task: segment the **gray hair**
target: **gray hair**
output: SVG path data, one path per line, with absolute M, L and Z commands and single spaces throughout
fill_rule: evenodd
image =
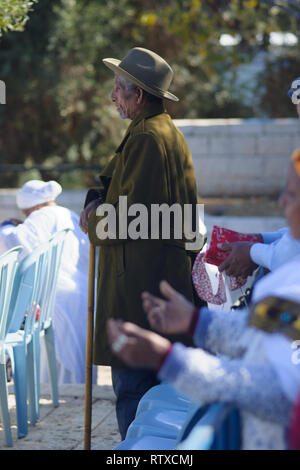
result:
M 125 92 L 127 96 L 128 97 L 133 95 L 137 87 L 133 82 L 131 82 L 122 76 L 119 75 L 118 77 L 120 85 L 121 85 Z M 145 96 L 148 102 L 163 102 L 162 98 L 156 96 L 152 94 L 151 94 L 143 89 L 144 96 Z
M 123 88 L 127 95 L 130 96 L 134 93 L 137 87 L 136 85 L 125 78 L 119 75 L 118 79 L 120 84 Z

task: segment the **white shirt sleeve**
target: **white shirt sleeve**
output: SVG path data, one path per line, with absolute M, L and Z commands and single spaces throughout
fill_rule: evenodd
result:
M 271 232 L 262 232 L 261 235 L 263 239 L 263 243 L 268 244 L 269 244 L 281 238 L 289 229 L 286 227 L 283 228 L 278 230 L 279 231 Z
M 288 229 L 284 230 L 284 232 L 282 228 L 282 235 L 270 244 L 262 243 L 255 243 L 250 249 L 250 254 L 252 261 L 259 265 L 264 267 L 272 271 L 277 268 L 289 261 L 300 253 L 300 242 L 292 237 Z

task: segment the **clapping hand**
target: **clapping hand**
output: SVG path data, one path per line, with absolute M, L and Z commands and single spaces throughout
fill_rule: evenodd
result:
M 163 359 L 171 344 L 168 340 L 151 331 L 143 329 L 132 323 L 110 319 L 107 323 L 107 332 L 112 351 L 126 363 L 129 367 L 144 368 L 158 370 Z

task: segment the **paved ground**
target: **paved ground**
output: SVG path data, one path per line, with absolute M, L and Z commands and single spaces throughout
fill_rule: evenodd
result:
M 9 383 L 9 401 L 14 445 L 11 449 L 4 446 L 3 431 L 0 425 L 0 450 L 84 450 L 84 412 L 85 402 L 84 397 L 85 385 L 64 385 L 60 387 L 60 394 L 59 407 L 54 409 L 51 402 L 51 398 L 48 386 L 44 386 L 41 391 L 40 420 L 35 426 L 29 425 L 29 431 L 27 436 L 21 439 L 17 438 L 15 407 L 15 401 L 13 391 L 13 384 Z M 110 450 L 121 441 L 117 426 L 114 404 L 115 398 L 111 385 L 110 368 L 106 367 L 100 367 L 98 375 L 98 384 L 93 387 L 92 425 L 91 444 L 91 450 Z

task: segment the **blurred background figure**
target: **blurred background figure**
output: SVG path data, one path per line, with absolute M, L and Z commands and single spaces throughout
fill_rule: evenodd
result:
M 59 383 L 84 383 L 85 379 L 86 314 L 87 298 L 88 263 L 88 237 L 79 229 L 79 218 L 77 214 L 70 210 L 55 203 L 55 199 L 62 191 L 61 186 L 55 181 L 44 182 L 37 180 L 31 180 L 24 184 L 17 194 L 17 205 L 25 216 L 25 220 L 12 219 L 4 221 L 0 227 L 0 255 L 18 244 L 23 246 L 22 258 L 36 247 L 45 242 L 58 231 L 69 228 L 70 230 L 65 241 L 58 281 L 55 307 L 53 317 Z M 42 341 L 41 348 L 41 383 L 48 383 L 48 375 L 45 352 Z

